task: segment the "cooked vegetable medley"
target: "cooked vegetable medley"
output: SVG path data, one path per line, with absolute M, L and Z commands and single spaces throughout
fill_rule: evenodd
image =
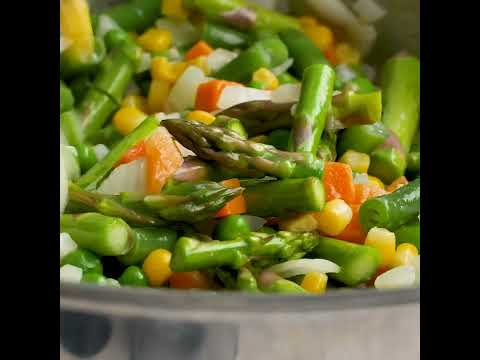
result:
M 322 294 L 338 287 L 374 287 L 382 289 L 418 286 L 420 279 L 420 214 L 419 59 L 402 51 L 375 70 L 363 62 L 375 36 L 374 28 L 363 21 L 377 21 L 385 11 L 367 0 L 369 11 L 358 5 L 339 13 L 357 11 L 364 19 L 358 22 L 352 12 L 344 34 L 312 17 L 289 15 L 242 0 L 132 0 L 93 15 L 86 0 L 61 0 L 60 80 L 60 182 L 60 281 L 110 286 L 243 291 L 247 292 Z M 310 1 L 317 12 L 332 13 L 336 2 Z

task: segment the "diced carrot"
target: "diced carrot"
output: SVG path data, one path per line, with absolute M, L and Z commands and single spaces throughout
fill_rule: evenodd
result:
M 368 184 L 354 184 L 355 190 L 355 196 L 353 204 L 361 204 L 366 200 L 369 198 L 370 192 L 370 188 Z
M 388 191 L 386 192 L 392 192 L 396 190 L 402 186 L 408 184 L 408 181 L 405 176 L 401 176 L 398 178 L 389 185 L 386 190 Z
M 242 214 L 246 212 L 246 204 L 245 199 L 243 195 L 239 195 L 228 202 L 224 206 L 224 207 L 217 212 L 216 217 L 223 217 L 231 215 L 235 215 Z M 240 181 L 237 179 L 229 179 L 221 182 L 224 186 L 233 188 L 240 187 Z
M 145 142 L 145 151 L 147 163 L 147 193 L 159 193 L 168 179 L 183 163 L 183 158 L 174 143 L 170 135 L 166 129 L 160 126 Z
M 328 201 L 338 198 L 342 199 L 349 204 L 354 203 L 355 195 L 355 189 L 353 181 L 353 175 L 351 167 L 346 164 L 338 162 L 326 162 L 324 170 L 324 175 L 323 180 L 324 188 Z
M 172 274 L 169 279 L 169 283 L 171 288 L 184 289 L 210 289 L 210 282 L 206 275 L 199 271 L 192 271 L 190 272 L 177 272 Z
M 131 162 L 145 156 L 145 143 L 142 139 L 139 143 L 127 151 L 123 156 L 115 165 L 115 167 L 124 164 Z
M 187 60 L 191 60 L 197 57 L 202 56 L 208 56 L 211 52 L 212 54 L 213 50 L 205 41 L 201 40 L 200 39 L 193 47 L 189 49 L 185 56 L 186 61 Z
M 229 85 L 240 85 L 242 84 L 223 80 L 219 80 L 216 79 L 203 83 L 198 86 L 196 95 L 195 104 L 195 109 L 209 112 L 213 111 L 217 109 L 217 104 L 220 98 L 222 92 L 225 87 Z
M 351 205 L 352 211 L 352 219 L 345 229 L 342 233 L 336 236 L 338 239 L 356 243 L 363 244 L 366 238 L 366 234 L 361 225 L 359 219 L 359 213 L 360 205 Z

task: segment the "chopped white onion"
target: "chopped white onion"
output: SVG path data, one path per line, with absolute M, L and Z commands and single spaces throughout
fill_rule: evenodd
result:
M 199 37 L 199 33 L 191 23 L 187 21 L 179 21 L 167 18 L 161 18 L 156 21 L 155 25 L 157 28 L 166 30 L 170 32 L 172 36 L 172 43 L 179 47 L 190 44 L 196 41 Z
M 288 58 L 285 62 L 271 69 L 272 73 L 276 75 L 277 76 L 285 72 L 292 66 L 294 61 L 293 58 Z
M 74 181 L 80 177 L 81 173 L 80 166 L 78 160 L 78 153 L 75 147 L 67 145 L 61 145 L 61 151 L 63 154 L 63 160 L 65 168 L 67 175 L 67 179 Z
M 248 222 L 251 231 L 256 231 L 262 227 L 267 222 L 264 218 L 256 216 L 248 215 L 242 215 L 242 217 Z
M 102 144 L 98 144 L 93 147 L 93 149 L 94 151 L 98 161 L 102 160 L 109 152 L 110 151 L 106 145 Z
M 301 88 L 301 84 L 282 84 L 275 89 L 271 93 L 271 101 L 275 103 L 283 103 L 298 102 L 300 96 Z
M 60 260 L 61 262 L 63 258 L 70 253 L 74 251 L 78 248 L 77 244 L 72 240 L 71 236 L 67 233 L 60 233 Z
M 194 107 L 197 89 L 199 85 L 207 80 L 207 79 L 203 71 L 199 68 L 195 66 L 189 66 L 183 73 L 172 88 L 167 99 L 167 109 L 171 112 L 177 112 L 185 110 L 185 109 Z
M 274 265 L 267 269 L 267 270 L 275 273 L 282 277 L 287 278 L 308 273 L 309 272 L 332 273 L 337 273 L 340 271 L 340 267 L 336 264 L 328 260 L 322 259 L 301 259 L 297 260 L 292 260 L 282 263 Z
M 101 184 L 97 191 L 97 192 L 105 194 L 117 194 L 121 192 L 125 192 L 144 193 L 146 188 L 146 167 L 145 160 L 141 158 L 125 164 L 123 164 L 115 168 L 110 174 Z
M 174 62 L 176 61 L 180 61 L 182 58 L 182 56 L 176 47 L 172 47 L 165 51 L 165 55 L 169 60 L 170 61 Z
M 100 15 L 98 18 L 98 26 L 96 30 L 96 36 L 102 38 L 111 30 L 118 29 L 119 25 L 110 17 L 106 15 Z
M 62 214 L 64 210 L 68 200 L 68 182 L 67 173 L 64 162 L 62 151 L 60 151 L 60 213 Z
M 150 54 L 146 52 L 143 52 L 141 55 L 140 61 L 136 70 L 136 74 L 142 73 L 146 71 L 150 70 L 152 58 Z
M 111 278 L 107 278 L 104 283 L 103 285 L 107 286 L 120 287 L 121 287 L 120 283 L 115 279 Z
M 60 268 L 60 282 L 80 283 L 81 280 L 83 275 L 83 271 L 81 268 L 68 264 L 61 267 Z
M 387 12 L 384 8 L 377 4 L 375 0 L 357 0 L 352 7 L 353 9 L 358 15 L 361 19 L 368 23 L 373 23 L 379 20 L 385 16 Z
M 207 65 L 210 70 L 214 73 L 234 59 L 239 55 L 232 51 L 227 50 L 222 48 L 216 48 L 212 53 L 207 56 Z
M 190 150 L 186 148 L 180 143 L 178 141 L 174 140 L 174 142 L 177 148 L 181 154 L 183 158 L 190 156 L 196 156 L 196 154 Z
M 356 174 L 356 175 L 353 182 L 355 183 L 353 184 L 363 184 L 367 185 L 369 183 L 368 174 L 366 173 L 358 173 L 360 174 Z
M 239 104 L 254 101 L 271 100 L 271 92 L 266 90 L 261 90 L 253 88 L 246 87 L 233 85 L 234 86 L 227 86 L 223 89 L 216 107 L 223 110 Z
M 375 288 L 380 289 L 394 289 L 411 287 L 414 285 L 416 276 L 415 275 L 415 267 L 411 265 L 402 265 L 394 268 L 383 273 L 377 277 L 374 283 Z
M 412 265 L 415 269 L 415 285 L 419 285 L 420 283 L 420 255 L 416 255 L 412 260 Z
M 345 64 L 339 64 L 335 69 L 338 78 L 343 81 L 346 82 L 352 80 L 357 77 L 356 73 L 349 66 Z
M 172 113 L 166 113 L 168 114 L 161 112 L 153 114 L 159 123 L 164 120 L 169 119 L 177 119 L 181 118 L 180 112 L 179 114 L 178 112 Z

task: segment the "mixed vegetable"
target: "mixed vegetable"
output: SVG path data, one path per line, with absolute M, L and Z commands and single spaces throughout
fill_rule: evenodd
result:
M 364 23 L 379 20 L 385 13 L 372 1 L 360 1 L 352 8 L 363 15 L 362 21 L 341 1 L 308 1 L 318 12 L 344 22 L 346 35 L 311 17 L 289 15 L 243 0 L 131 0 L 92 16 L 87 0 L 61 0 L 60 80 L 60 188 L 60 281 L 117 286 L 246 291 L 253 292 L 322 294 L 337 287 L 375 287 L 381 289 L 418 286 L 420 279 L 420 214 L 419 59 L 403 52 L 387 60 L 376 76 L 374 69 L 361 61 L 371 46 L 373 25 Z

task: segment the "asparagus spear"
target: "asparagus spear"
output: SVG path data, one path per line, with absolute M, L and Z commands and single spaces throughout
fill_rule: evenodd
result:
M 274 234 L 252 232 L 247 236 L 235 240 L 202 242 L 196 239 L 189 237 L 181 237 L 176 244 L 171 263 L 172 270 L 178 272 L 198 270 L 214 267 L 227 266 L 236 269 L 240 268 L 248 262 L 250 256 L 273 258 L 286 260 L 296 257 L 302 256 L 313 249 L 317 241 L 318 235 L 311 233 L 296 233 L 281 231 Z
M 60 125 L 62 132 L 67 140 L 69 145 L 74 146 L 78 146 L 82 144 L 84 139 L 83 132 L 81 125 L 80 120 L 76 112 L 72 110 L 73 111 L 66 111 L 60 115 Z
M 270 216 L 285 216 L 294 213 L 309 211 L 321 211 L 325 203 L 325 194 L 321 180 L 315 177 L 310 177 L 301 179 L 288 179 L 261 184 L 247 187 L 244 194 L 247 205 L 248 213 L 252 215 L 265 217 Z
M 125 137 L 100 161 L 96 164 L 76 182 L 77 185 L 83 188 L 92 187 L 96 187 L 97 183 L 104 177 L 129 149 L 143 139 L 150 135 L 157 127 L 157 121 L 155 117 L 148 117 L 132 132 Z
M 185 182 L 165 187 L 161 194 L 153 195 L 149 195 L 144 198 L 144 202 L 148 207 L 156 212 L 162 218 L 173 221 L 181 221 L 189 223 L 194 223 L 211 218 L 229 201 L 242 193 L 244 189 L 240 187 L 234 188 L 226 187 L 218 183 L 209 181 L 200 181 L 196 182 Z
M 79 215 L 65 214 L 61 215 L 60 220 L 60 224 L 61 232 L 67 232 L 79 247 L 92 251 L 98 255 L 103 256 L 117 256 L 125 254 L 134 246 L 134 241 L 129 226 L 121 219 L 113 217 L 109 217 L 98 213 L 84 213 Z
M 379 197 L 371 198 L 364 202 L 360 208 L 359 214 L 362 227 L 367 231 L 374 227 L 386 228 L 393 232 L 402 225 L 414 219 L 419 214 L 420 206 L 420 177 L 401 187 L 397 190 L 391 193 Z
M 61 79 L 60 82 L 60 113 L 71 110 L 73 108 L 74 104 L 74 99 L 73 95 L 71 91 Z
M 370 125 L 358 125 L 347 128 L 341 133 L 337 147 L 337 152 L 340 157 L 346 150 L 353 150 L 364 153 L 369 154 L 378 146 L 382 144 L 389 137 L 389 132 L 381 122 L 377 122 Z
M 380 265 L 380 254 L 377 249 L 368 246 L 355 244 L 350 242 L 319 236 L 317 239 L 317 244 L 309 256 L 317 258 L 322 258 L 333 262 L 340 266 L 340 272 L 329 274 L 330 277 L 349 286 L 356 286 L 369 280 L 376 272 Z
M 222 67 L 215 73 L 215 77 L 221 79 L 240 82 L 248 82 L 255 71 L 262 67 L 269 68 L 277 66 L 286 61 L 288 57 L 288 51 L 286 47 L 278 37 L 273 37 L 258 41 L 246 50 L 241 53 L 234 59 Z
M 235 132 L 244 139 L 248 139 L 248 135 L 241 121 L 238 119 L 222 115 L 219 115 L 215 120 L 212 125 L 228 129 Z
M 186 0 L 185 3 L 188 7 L 203 13 L 209 19 L 223 22 L 242 29 L 266 29 L 275 32 L 288 28 L 299 28 L 300 26 L 297 19 L 266 8 L 253 2 L 244 0 Z
M 294 74 L 300 79 L 303 75 L 305 70 L 310 66 L 316 64 L 320 64 L 329 65 L 329 62 L 319 48 L 301 31 L 293 29 L 290 29 L 280 32 L 280 37 L 287 47 L 290 55 L 294 60 L 293 66 Z
M 308 152 L 316 154 L 320 139 L 325 126 L 327 112 L 330 106 L 332 98 L 335 73 L 333 69 L 327 65 L 319 64 L 313 64 L 304 70 L 300 98 L 296 108 L 295 113 L 289 147 L 289 151 Z
M 213 126 L 209 126 L 193 121 L 186 121 L 182 119 L 168 119 L 161 122 L 179 142 L 201 158 L 215 161 L 220 165 L 242 173 L 249 177 L 257 175 L 261 172 L 280 178 L 302 178 L 310 176 L 322 177 L 323 171 L 323 161 L 319 160 L 311 153 L 298 153 L 277 151 L 274 147 L 242 139 L 239 135 L 232 131 Z

